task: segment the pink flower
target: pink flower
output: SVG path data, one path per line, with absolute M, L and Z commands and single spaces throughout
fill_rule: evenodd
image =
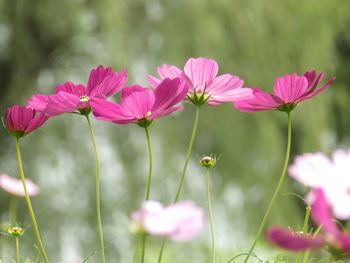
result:
M 342 232 L 335 223 L 332 217 L 331 210 L 324 194 L 321 189 L 316 189 L 314 192 L 314 200 L 311 211 L 312 216 L 316 224 L 322 227 L 322 233 L 315 236 L 311 234 L 303 233 L 297 233 L 278 227 L 273 227 L 268 230 L 268 239 L 276 245 L 287 250 L 294 251 L 300 251 L 322 247 L 327 245 L 337 251 L 342 251 L 349 255 L 350 255 L 350 234 L 346 232 Z
M 200 233 L 204 223 L 204 211 L 200 208 L 190 201 L 185 201 L 174 204 L 164 208 L 159 202 L 153 201 L 144 202 L 139 211 L 132 213 L 131 218 L 132 221 L 139 230 L 143 233 L 156 236 L 166 237 L 176 241 L 187 241 L 192 239 Z
M 331 161 L 326 155 L 321 153 L 307 154 L 297 157 L 289 169 L 289 174 L 295 179 L 301 183 L 313 189 L 318 188 L 323 190 L 332 209 L 334 215 L 339 219 L 345 220 L 346 219 L 350 219 L 350 191 L 349 193 L 350 185 L 350 178 L 349 174 L 350 168 L 350 150 L 337 150 L 333 153 Z
M 182 106 L 176 105 L 183 100 L 187 93 L 188 87 L 177 78 L 172 80 L 168 79 L 163 80 L 157 87 L 156 91 L 136 85 L 123 89 L 122 91 L 120 104 L 113 103 L 102 99 L 97 99 L 91 102 L 93 109 L 93 113 L 97 119 L 107 121 L 109 121 L 120 124 L 135 123 L 143 127 L 147 127 L 153 120 L 170 114 L 175 111 L 181 110 Z
M 201 105 L 207 103 L 211 106 L 215 106 L 223 103 L 241 101 L 239 100 L 250 98 L 253 90 L 246 88 L 242 88 L 244 82 L 239 77 L 229 74 L 217 76 L 218 72 L 218 65 L 216 61 L 208 58 L 190 58 L 186 63 L 184 67 L 184 72 L 175 66 L 165 64 L 157 68 L 158 73 L 161 79 L 170 78 L 170 79 L 179 78 L 189 86 L 189 92 L 187 96 L 188 100 L 197 105 Z M 150 75 L 148 78 L 149 83 L 155 88 L 158 86 L 161 80 Z
M 9 176 L 5 174 L 0 174 L 0 188 L 9 193 L 13 195 L 24 197 L 25 195 L 23 187 L 21 180 Z M 34 196 L 39 194 L 40 190 L 38 186 L 30 180 L 29 179 L 25 179 L 27 189 L 29 197 L 30 196 Z
M 6 128 L 10 134 L 18 138 L 24 136 L 29 133 L 33 131 L 41 126 L 48 120 L 48 116 L 42 113 L 38 114 L 36 111 L 25 106 L 14 105 L 6 110 L 4 114 L 3 121 Z
M 323 78 L 323 73 L 317 74 L 315 70 L 305 72 L 302 76 L 298 76 L 296 73 L 277 78 L 274 87 L 274 95 L 263 91 L 258 88 L 253 88 L 253 93 L 254 97 L 248 100 L 240 101 L 235 103 L 235 107 L 244 112 L 254 112 L 273 109 L 289 112 L 299 103 L 315 96 L 325 90 L 335 79 L 335 77 L 333 77 L 324 84 L 320 89 L 316 89 L 318 85 Z
M 100 98 L 104 99 L 117 93 L 123 88 L 127 80 L 127 75 L 126 70 L 123 70 L 119 73 L 113 71 L 111 67 L 107 68 L 101 65 L 94 69 L 90 73 L 88 83 L 86 87 L 81 84 L 75 84 L 71 82 L 67 82 L 62 85 L 57 85 L 56 90 L 56 94 L 48 95 L 39 94 L 32 96 L 28 103 L 28 106 L 39 111 L 44 112 L 50 116 L 55 116 L 64 113 L 79 111 L 82 114 L 87 114 L 91 112 L 91 102 L 96 98 Z

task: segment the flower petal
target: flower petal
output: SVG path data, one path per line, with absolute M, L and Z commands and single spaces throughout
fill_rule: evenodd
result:
M 48 102 L 49 102 L 49 97 L 48 95 L 40 94 L 36 94 L 38 95 L 33 95 L 30 99 L 27 104 L 28 107 L 40 112 L 42 112 L 45 108 L 46 107 Z
M 309 235 L 305 235 L 294 233 L 286 229 L 278 227 L 271 227 L 268 231 L 268 239 L 274 244 L 284 249 L 291 251 L 300 251 L 317 248 L 323 246 L 325 242 L 323 237 L 313 237 Z
M 62 91 L 57 92 L 59 93 L 49 96 L 49 102 L 44 110 L 44 112 L 50 116 L 55 116 L 60 114 L 67 113 L 75 111 L 80 103 L 80 100 L 78 96 Z
M 295 102 L 304 94 L 308 87 L 308 82 L 305 76 L 298 76 L 298 75 L 294 73 L 292 74 L 277 78 L 277 79 L 274 86 L 274 90 L 275 96 L 279 97 L 280 99 L 284 101 L 284 103 L 293 103 Z
M 216 61 L 211 59 L 203 58 L 190 58 L 186 63 L 184 69 L 184 71 L 186 75 L 191 81 L 194 89 L 196 89 L 199 91 L 204 91 L 205 88 L 209 86 L 209 85 L 214 79 L 217 75 L 218 71 L 218 65 Z

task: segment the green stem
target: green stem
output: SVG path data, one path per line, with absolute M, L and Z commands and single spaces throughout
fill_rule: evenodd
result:
M 144 263 L 145 256 L 146 242 L 146 235 L 144 235 L 143 237 L 142 235 L 142 240 L 141 255 L 141 263 Z
M 194 121 L 192 132 L 187 152 L 185 163 L 183 169 L 182 174 L 178 188 L 174 201 L 175 204 L 179 199 L 183 186 L 186 175 L 187 168 L 192 152 L 192 150 L 198 126 L 200 106 L 196 106 L 195 120 Z M 160 251 L 158 258 L 158 263 L 161 263 L 162 261 L 163 254 L 166 243 L 166 239 L 163 239 Z
M 149 128 L 145 127 L 145 131 L 147 140 L 149 155 L 149 168 L 148 181 L 147 186 L 146 201 L 150 199 L 151 186 L 152 178 L 152 172 L 153 162 L 152 151 L 151 142 L 148 129 Z
M 147 202 L 150 198 L 151 189 L 152 177 L 153 159 L 152 151 L 151 142 L 149 134 L 148 127 L 145 127 L 145 131 L 147 140 L 149 155 L 149 170 L 147 186 L 146 199 Z M 146 240 L 147 238 L 145 234 L 142 239 L 141 261 L 143 263 L 144 261 L 146 245 Z
M 244 263 L 248 262 L 248 260 L 254 249 L 259 239 L 264 228 L 272 208 L 275 201 L 280 191 L 284 181 L 286 174 L 290 157 L 292 130 L 291 113 L 289 112 L 287 113 L 288 117 L 288 132 L 287 147 L 285 155 L 285 159 L 283 169 L 278 183 L 274 193 L 272 197 L 265 213 L 259 228 L 253 243 L 249 251 L 247 256 L 244 261 Z
M 19 241 L 19 237 L 15 237 L 16 245 L 16 263 L 20 263 L 20 250 Z
M 303 230 L 302 230 L 304 235 L 307 234 L 308 230 L 309 219 L 310 217 L 311 207 L 309 204 L 306 208 L 306 212 L 305 214 L 303 226 Z M 303 259 L 304 252 L 299 252 L 297 256 L 296 261 L 297 263 L 301 263 L 302 261 L 302 257 Z
M 33 226 L 38 245 L 40 249 L 43 258 L 45 262 L 45 263 L 49 262 L 42 242 L 39 230 L 34 212 L 32 206 L 29 195 L 28 194 L 25 179 L 21 155 L 20 148 L 19 138 L 16 138 L 16 149 L 18 162 L 21 179 L 23 187 L 25 194 L 25 198 L 28 208 Z
M 90 120 L 89 115 L 85 115 L 87 120 L 91 139 L 93 146 L 95 155 L 96 163 L 96 180 L 95 185 L 96 183 L 96 190 L 95 188 L 96 194 L 96 209 L 98 228 L 100 247 L 101 255 L 101 259 L 103 263 L 106 263 L 105 258 L 104 241 L 102 225 L 101 219 L 101 215 L 100 194 L 100 160 L 96 141 L 92 125 Z
M 208 167 L 207 170 L 206 182 L 207 192 L 208 210 L 209 215 L 211 231 L 211 237 L 212 247 L 211 245 L 212 253 L 212 263 L 215 263 L 216 261 L 215 242 L 215 232 L 213 218 L 212 208 L 211 204 L 210 185 L 210 170 Z

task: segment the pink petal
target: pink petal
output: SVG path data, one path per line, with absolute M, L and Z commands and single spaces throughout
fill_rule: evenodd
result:
M 332 82 L 337 78 L 333 77 L 325 83 L 321 88 L 314 91 L 313 92 L 304 94 L 302 98 L 300 98 L 300 101 L 306 100 L 316 96 L 317 95 L 322 92 L 327 88 L 329 87 Z
M 126 116 L 132 116 L 137 119 L 141 119 L 148 115 L 151 110 L 155 100 L 155 96 L 153 92 L 149 89 L 136 85 L 128 88 L 123 89 L 122 96 L 121 109 Z
M 43 125 L 49 118 L 45 113 L 39 113 L 41 114 L 37 115 L 29 121 L 26 130 L 25 128 L 25 133 L 29 133 L 37 129 Z
M 164 79 L 166 78 L 173 79 L 181 77 L 181 76 L 183 73 L 184 72 L 175 66 L 171 65 L 163 64 L 162 66 L 157 68 L 157 71 L 161 78 Z
M 114 72 L 111 68 L 104 69 L 103 66 L 99 66 L 96 70 L 92 70 L 90 74 L 90 78 L 88 84 L 87 92 L 90 97 L 95 97 L 106 98 L 111 96 L 115 94 L 120 91 L 124 87 L 127 80 L 127 73 L 124 68 L 119 74 Z
M 24 197 L 25 195 L 23 188 L 23 186 L 21 180 L 9 176 L 5 174 L 1 174 L 0 177 L 0 188 L 9 193 L 14 195 Z M 34 196 L 39 194 L 40 190 L 38 186 L 30 180 L 29 179 L 25 179 L 27 191 L 29 196 Z
M 83 85 L 79 84 L 77 85 L 72 82 L 65 82 L 67 83 L 57 85 L 56 88 L 56 94 L 61 92 L 65 92 L 76 96 L 79 98 L 82 96 L 87 95 L 87 93 L 86 89 Z
M 44 110 L 47 115 L 51 116 L 55 116 L 64 113 L 68 113 L 77 110 L 78 106 L 80 103 L 80 99 L 78 96 L 61 91 L 57 92 L 59 93 L 49 96 L 49 102 Z
M 331 210 L 329 206 L 323 191 L 321 189 L 317 189 L 313 191 L 314 196 L 314 200 L 312 206 L 311 213 L 314 220 L 318 225 L 322 225 L 322 228 L 327 232 L 335 236 L 339 235 L 340 231 L 335 223 L 333 222 Z
M 280 99 L 284 101 L 284 103 L 293 103 L 295 102 L 304 94 L 308 87 L 308 82 L 305 76 L 299 76 L 294 73 L 292 74 L 277 78 L 277 79 L 274 86 L 274 90 L 275 96 L 279 97 Z
M 101 120 L 107 121 L 124 120 L 124 119 L 130 117 L 125 115 L 121 109 L 120 105 L 106 100 L 98 98 L 94 98 L 90 103 L 91 104 L 93 113 L 96 118 L 96 119 Z
M 161 82 L 161 80 L 151 75 L 150 74 L 147 78 L 148 83 L 154 88 L 156 88 Z
M 49 97 L 48 95 L 38 94 L 31 97 L 27 104 L 28 107 L 40 112 L 42 112 L 45 108 L 46 107 L 48 102 L 49 102 Z
M 171 80 L 167 78 L 162 81 L 157 87 L 154 93 L 155 99 L 154 103 L 151 110 L 152 114 L 155 116 L 162 114 L 162 112 L 168 110 L 166 109 L 171 108 L 183 100 L 186 96 L 188 92 L 188 86 L 183 82 L 181 82 L 179 78 L 176 78 Z
M 321 237 L 313 237 L 309 235 L 305 235 L 301 234 L 293 233 L 288 230 L 278 227 L 273 227 L 268 230 L 268 239 L 274 244 L 284 249 L 291 251 L 302 251 L 317 248 L 325 245 L 325 240 Z
M 217 77 L 213 80 L 207 88 L 206 90 L 210 95 L 220 94 L 220 92 L 229 91 L 227 90 L 237 89 L 242 87 L 244 83 L 245 82 L 238 77 L 230 74 L 225 74 Z
M 203 58 L 190 58 L 186 63 L 184 69 L 184 71 L 187 76 L 191 81 L 193 85 L 193 88 L 198 90 L 199 91 L 204 91 L 205 88 L 209 86 L 209 85 L 214 79 L 217 75 L 218 71 L 218 65 L 216 61 L 211 59 Z
M 284 104 L 283 103 L 283 102 L 278 98 L 269 93 L 265 92 L 258 88 L 253 88 L 253 98 L 236 102 L 235 101 L 234 106 L 238 109 L 243 112 L 254 112 L 266 110 L 275 109 Z
M 245 100 L 253 98 L 253 90 L 249 88 L 240 88 L 236 89 L 224 91 L 213 95 L 210 95 L 208 105 L 213 106 L 228 102 L 234 102 L 245 101 Z

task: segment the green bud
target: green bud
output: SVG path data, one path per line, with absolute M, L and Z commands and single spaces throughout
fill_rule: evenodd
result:
M 200 162 L 199 160 L 200 165 L 206 168 L 210 168 L 214 166 L 218 160 L 218 157 L 215 155 L 208 155 L 210 156 L 205 156 L 201 157 Z

